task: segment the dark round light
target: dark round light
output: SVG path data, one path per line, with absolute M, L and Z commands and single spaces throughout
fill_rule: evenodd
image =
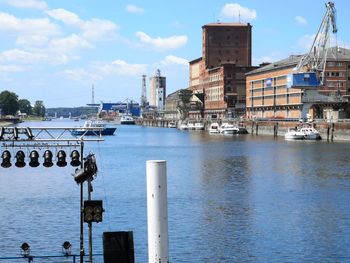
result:
M 53 155 L 51 151 L 50 150 L 46 150 L 43 155 L 44 161 L 43 166 L 46 167 L 51 167 L 53 166 L 52 159 Z
M 28 243 L 24 242 L 23 244 L 22 242 L 21 248 L 24 252 L 28 251 L 30 247 Z
M 61 151 L 58 151 L 57 156 L 57 166 L 62 167 L 66 166 L 67 165 L 66 158 L 66 154 L 63 150 L 59 150 Z
M 62 245 L 63 248 L 67 250 L 71 248 L 72 245 L 71 244 L 69 241 L 65 241 Z
M 1 164 L 2 167 L 7 168 L 11 167 L 11 165 L 12 165 L 10 161 L 11 161 L 11 153 L 7 150 L 5 150 L 2 154 L 2 156 L 1 156 L 3 160 Z
M 40 165 L 38 161 L 39 155 L 39 153 L 35 150 L 34 150 L 30 153 L 30 157 L 29 155 L 30 159 L 29 166 L 32 167 L 38 167 Z
M 19 150 L 16 154 L 16 158 L 17 160 L 15 164 L 16 166 L 17 167 L 21 168 L 25 166 L 26 165 L 25 160 L 25 153 L 21 150 Z
M 72 160 L 71 161 L 70 163 L 71 165 L 77 167 L 75 166 L 80 166 L 81 164 L 80 159 L 80 155 L 79 151 L 75 150 L 72 151 L 70 156 Z

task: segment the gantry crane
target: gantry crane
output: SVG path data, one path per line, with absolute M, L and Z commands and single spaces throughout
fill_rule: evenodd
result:
M 310 49 L 308 53 L 301 58 L 297 65 L 293 70 L 291 74 L 288 75 L 287 80 L 287 87 L 290 88 L 302 89 L 302 109 L 300 117 L 304 120 L 306 120 L 310 108 L 315 104 L 330 102 L 335 102 L 333 97 L 322 95 L 318 93 L 318 88 L 324 85 L 325 68 L 327 61 L 327 53 L 330 48 L 330 30 L 332 26 L 332 33 L 337 34 L 336 15 L 336 10 L 333 2 L 329 2 L 325 4 L 326 8 L 326 11 Z
M 293 72 L 289 78 L 289 82 L 291 88 L 314 89 L 324 84 L 324 75 L 327 59 L 327 52 L 330 47 L 330 27 L 332 27 L 332 31 L 334 34 L 337 33 L 336 17 L 336 10 L 333 2 L 327 2 L 326 5 L 326 10 L 319 28 L 311 47 L 308 53 L 302 57 L 297 65 L 293 70 Z

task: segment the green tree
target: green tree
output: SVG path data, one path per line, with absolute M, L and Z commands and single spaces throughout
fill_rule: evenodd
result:
M 31 115 L 32 113 L 32 107 L 30 101 L 26 99 L 21 99 L 19 100 L 18 101 L 19 105 L 19 109 L 21 112 L 22 113 L 26 113 L 27 115 Z
M 190 100 L 192 96 L 193 92 L 191 90 L 187 89 L 181 89 L 179 92 L 179 102 L 177 107 L 179 112 L 180 112 L 181 118 L 183 120 L 185 120 L 188 116 L 188 114 L 190 110 Z
M 46 109 L 43 103 L 43 101 L 39 100 L 37 101 L 36 101 L 34 106 L 32 110 L 34 115 L 42 117 L 46 116 L 45 115 Z
M 15 115 L 17 112 L 19 108 L 18 99 L 18 95 L 12 92 L 5 90 L 0 93 L 0 104 L 1 114 L 6 115 Z

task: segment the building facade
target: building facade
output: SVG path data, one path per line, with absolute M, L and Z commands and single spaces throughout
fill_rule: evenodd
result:
M 203 94 L 203 99 L 204 111 L 199 111 L 205 119 L 232 117 L 238 117 L 245 114 L 245 97 L 246 87 L 245 74 L 253 69 L 251 65 L 251 31 L 252 27 L 250 24 L 232 23 L 213 23 L 202 26 L 202 57 L 189 62 L 189 85 L 194 94 Z M 199 118 L 192 112 L 192 118 Z
M 297 119 L 301 118 L 301 114 L 306 95 L 301 88 L 288 88 L 288 75 L 292 73 L 293 69 L 297 64 L 302 56 L 290 56 L 289 58 L 273 63 L 252 71 L 246 74 L 246 117 L 251 119 L 258 118 L 273 118 L 278 119 L 286 118 Z M 324 110 L 341 109 L 346 109 L 346 104 L 344 98 L 350 94 L 350 50 L 339 48 L 331 48 L 328 52 L 325 74 L 324 85 L 318 88 L 318 94 L 329 97 L 328 102 L 314 103 L 308 114 L 314 118 L 324 118 L 323 114 Z
M 158 69 L 155 76 L 154 76 L 150 78 L 149 93 L 149 106 L 155 108 L 159 111 L 165 110 L 164 109 L 166 94 L 166 78 L 160 74 L 160 70 Z

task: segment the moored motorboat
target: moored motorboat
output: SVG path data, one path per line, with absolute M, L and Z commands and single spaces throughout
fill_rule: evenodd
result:
M 176 128 L 177 126 L 175 121 L 170 121 L 168 124 L 168 128 Z
M 305 137 L 304 133 L 295 128 L 289 128 L 285 134 L 284 136 L 286 140 L 301 140 L 305 139 Z
M 215 123 L 211 123 L 209 128 L 208 131 L 208 132 L 212 134 L 215 133 L 220 133 L 220 127 L 218 123 L 214 122 Z
M 200 122 L 195 122 L 194 127 L 195 130 L 204 130 L 204 123 Z
M 285 135 L 285 139 L 292 140 L 321 140 L 321 137 L 319 132 L 311 125 L 307 123 L 304 123 L 294 128 L 289 128 L 286 134 Z
M 304 134 L 304 139 L 307 140 L 321 140 L 321 137 L 318 131 L 313 127 L 306 127 L 304 126 L 299 129 L 300 132 Z
M 183 122 L 185 123 L 181 123 L 179 127 L 180 130 L 188 130 L 188 126 L 187 123 Z
M 127 114 L 126 114 L 122 116 L 121 116 L 120 120 L 120 124 L 127 125 L 133 125 L 135 124 L 135 120 L 134 119 L 131 115 Z
M 223 123 L 219 129 L 220 133 L 223 134 L 238 134 L 240 130 L 238 127 L 232 124 L 228 123 Z
M 195 130 L 195 123 L 191 122 L 187 122 L 189 123 L 187 125 L 189 130 Z
M 80 136 L 84 135 L 89 136 L 98 136 L 102 135 L 103 136 L 114 135 L 114 133 L 116 129 L 116 127 L 107 127 L 106 124 L 101 122 L 102 121 L 94 120 L 87 120 L 81 128 L 70 131 L 73 136 Z

